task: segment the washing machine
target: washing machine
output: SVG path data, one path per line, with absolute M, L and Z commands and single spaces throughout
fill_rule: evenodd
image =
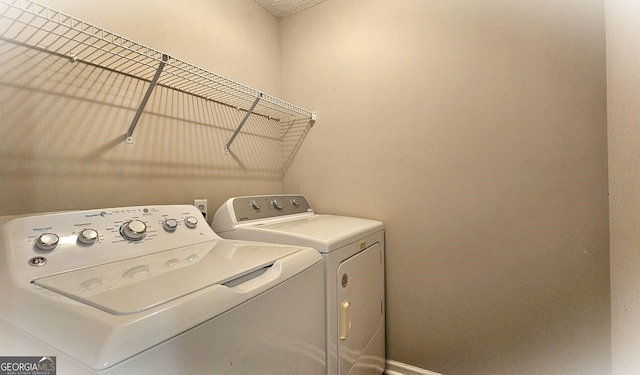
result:
M 1 218 L 0 230 L 0 369 L 21 374 L 98 374 L 113 375 L 136 374 L 308 374 L 320 375 L 326 372 L 325 315 L 316 311 L 324 306 L 315 296 L 323 291 L 323 258 L 313 249 L 300 246 L 287 246 L 223 239 L 216 235 L 195 207 L 178 205 L 116 208 Z
M 213 229 L 223 238 L 248 240 L 313 247 L 322 255 L 325 261 L 325 312 L 327 319 L 326 333 L 327 343 L 327 374 L 332 375 L 377 375 L 383 373 L 385 366 L 385 308 L 384 285 L 384 226 L 379 221 L 343 216 L 316 214 L 307 199 L 300 195 L 263 196 L 239 197 L 228 199 L 216 212 L 212 222 Z

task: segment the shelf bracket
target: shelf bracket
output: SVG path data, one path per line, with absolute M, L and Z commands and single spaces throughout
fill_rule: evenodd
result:
M 242 120 L 236 129 L 228 142 L 225 147 L 225 154 L 229 154 L 230 152 L 230 147 L 233 142 L 249 117 L 253 112 L 258 103 L 264 94 L 260 93 L 259 93 L 249 110 L 247 112 Z
M 125 142 L 129 144 L 133 144 L 133 139 L 132 135 L 144 109 L 153 91 L 157 84 L 164 67 L 169 58 L 168 54 L 163 54 L 162 59 L 150 84 L 135 115 L 133 120 L 125 136 Z

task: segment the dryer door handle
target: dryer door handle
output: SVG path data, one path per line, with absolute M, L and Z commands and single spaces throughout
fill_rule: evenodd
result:
M 350 302 L 347 300 L 340 302 L 340 330 L 339 334 L 340 340 L 346 340 L 350 332 L 351 324 Z

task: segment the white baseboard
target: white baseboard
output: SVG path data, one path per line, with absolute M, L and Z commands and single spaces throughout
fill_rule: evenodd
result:
M 442 375 L 437 373 L 406 364 L 399 362 L 391 360 L 387 360 L 386 363 L 385 375 Z

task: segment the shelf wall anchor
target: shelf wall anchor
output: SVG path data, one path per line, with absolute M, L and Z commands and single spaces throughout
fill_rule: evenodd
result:
M 264 94 L 260 93 L 259 93 L 249 110 L 247 112 L 229 140 L 225 147 L 225 154 L 229 154 L 230 152 L 230 147 L 231 145 L 234 141 L 243 126 L 253 112 L 258 103 Z
M 129 144 L 133 144 L 133 139 L 132 135 L 142 113 L 143 112 L 152 93 L 157 84 L 164 67 L 169 58 L 168 54 L 163 54 L 162 59 L 150 84 L 135 115 L 133 120 L 125 136 L 125 142 Z

